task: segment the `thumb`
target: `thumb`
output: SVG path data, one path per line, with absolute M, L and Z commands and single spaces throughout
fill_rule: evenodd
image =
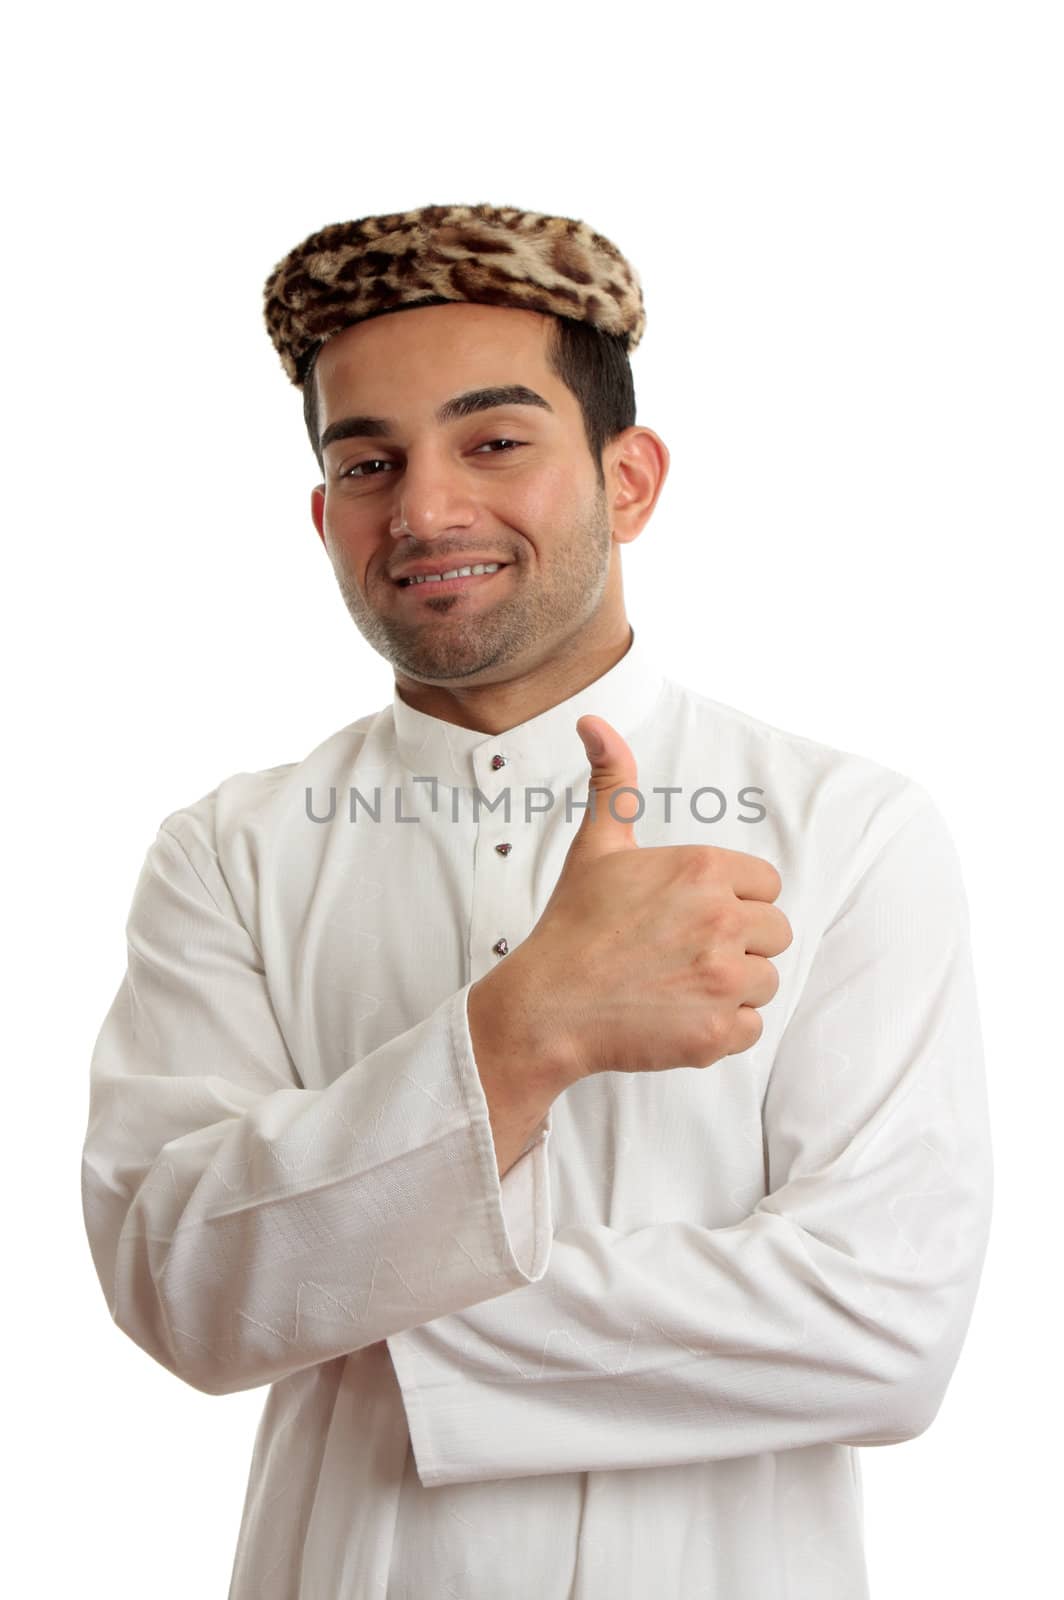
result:
M 600 717 L 586 716 L 577 721 L 576 730 L 584 745 L 591 769 L 589 781 L 588 804 L 571 848 L 583 853 L 591 851 L 597 854 L 639 846 L 634 834 L 633 821 L 641 810 L 640 795 L 627 791 L 637 789 L 637 771 L 635 757 L 623 737 L 607 722 Z

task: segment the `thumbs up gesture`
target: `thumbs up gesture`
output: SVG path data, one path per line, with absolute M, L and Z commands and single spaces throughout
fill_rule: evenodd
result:
M 640 848 L 628 817 L 638 811 L 638 796 L 617 791 L 638 787 L 635 758 L 622 736 L 601 718 L 585 716 L 576 725 L 590 762 L 589 802 L 552 894 L 537 924 L 503 964 L 544 1010 L 553 1055 L 568 1081 L 605 1070 L 644 1071 L 706 1066 L 754 1046 L 764 1029 L 757 1009 L 775 997 L 780 977 L 769 959 L 789 947 L 793 936 L 787 917 L 773 904 L 783 885 L 771 863 L 744 852 L 700 844 Z

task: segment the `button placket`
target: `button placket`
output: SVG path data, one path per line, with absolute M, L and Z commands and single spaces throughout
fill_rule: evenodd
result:
M 477 942 L 479 927 L 490 938 L 498 933 L 498 918 L 512 909 L 511 895 L 504 879 L 495 880 L 490 877 L 476 883 L 474 915 L 474 942 Z M 493 832 L 509 830 L 513 818 L 507 816 L 507 806 L 501 806 L 498 812 L 481 810 L 477 819 L 477 833 L 482 842 L 482 848 L 486 849 Z M 486 767 L 493 775 L 509 765 L 509 758 L 497 749 L 486 761 Z M 491 953 L 497 959 L 505 956 L 511 948 L 506 935 L 499 935 L 490 946 Z M 498 785 L 485 779 L 482 790 L 494 802 L 503 791 Z M 508 840 L 494 844 L 495 853 L 504 858 L 511 853 L 512 845 Z
M 500 753 L 496 753 L 492 758 L 490 764 L 493 770 L 498 770 L 506 764 L 507 758 Z M 504 857 L 508 855 L 512 849 L 512 845 L 507 842 L 495 845 L 496 852 Z

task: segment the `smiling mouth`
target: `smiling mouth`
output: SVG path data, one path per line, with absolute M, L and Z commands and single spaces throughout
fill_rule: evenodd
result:
M 450 594 L 466 588 L 472 589 L 487 584 L 502 571 L 506 570 L 510 563 L 476 564 L 473 568 L 456 569 L 449 575 L 400 578 L 394 581 L 402 591 L 417 591 L 424 594 Z

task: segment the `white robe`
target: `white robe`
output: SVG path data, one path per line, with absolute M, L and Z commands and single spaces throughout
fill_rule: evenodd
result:
M 94 1261 L 113 1319 L 149 1356 L 210 1395 L 269 1386 L 254 1448 L 229 1600 L 696 1600 L 860 1600 L 866 1593 L 858 1448 L 914 1438 L 935 1418 L 966 1335 L 988 1239 L 994 1178 L 965 893 L 950 833 L 926 789 L 876 762 L 779 730 L 663 677 L 635 635 L 627 654 L 592 686 L 498 737 L 465 730 L 394 701 L 343 728 L 298 762 L 232 777 L 164 819 L 145 859 L 128 920 L 129 965 L 94 1049 L 83 1171 L 84 1216 Z M 638 759 L 640 845 L 713 844 L 762 856 L 776 865 L 793 934 L 757 1045 L 705 1069 L 600 1073 L 566 1089 L 501 1182 L 465 1013 L 468 988 L 533 929 L 553 889 L 587 797 L 587 763 L 574 723 L 592 712 L 621 731 Z

